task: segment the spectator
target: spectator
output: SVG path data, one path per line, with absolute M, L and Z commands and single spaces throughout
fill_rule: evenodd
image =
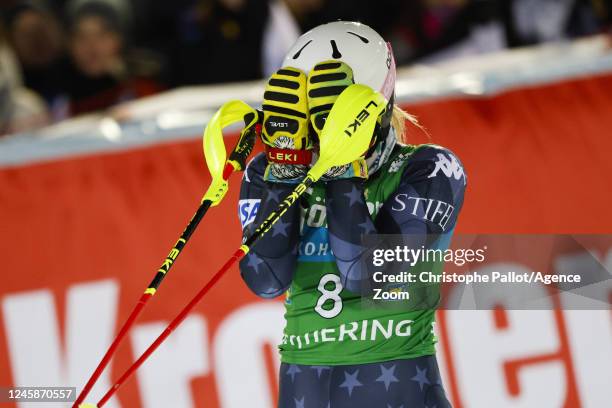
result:
M 48 117 L 46 107 L 43 100 L 35 93 L 23 87 L 20 73 L 16 59 L 5 38 L 4 32 L 0 24 L 0 136 L 7 134 L 35 129 L 48 123 Z
M 300 29 L 288 5 L 286 0 L 272 0 L 270 3 L 270 13 L 264 29 L 262 51 L 262 67 L 264 77 L 268 77 L 281 67 L 284 57 L 301 33 Z
M 524 46 L 549 41 L 555 41 L 598 33 L 604 29 L 610 22 L 610 9 L 612 5 L 611 0 L 515 0 L 511 2 L 502 2 L 502 14 L 506 29 L 506 36 L 510 46 Z
M 198 84 L 259 79 L 263 77 L 262 70 L 262 38 L 265 24 L 269 13 L 267 0 L 197 0 L 180 14 L 177 22 L 178 42 L 180 46 L 176 76 L 182 84 Z
M 90 1 L 76 1 L 70 4 L 69 10 L 70 30 L 69 46 L 72 63 L 69 82 L 66 88 L 71 115 L 104 109 L 121 102 L 153 94 L 162 88 L 151 78 L 151 72 L 142 72 L 142 64 L 138 66 L 129 63 L 125 50 L 125 35 L 129 17 L 126 3 L 97 0 Z
M 404 64 L 416 61 L 438 61 L 465 55 L 477 54 L 500 50 L 506 46 L 503 26 L 499 20 L 499 14 L 497 0 L 419 0 L 418 1 L 389 5 L 392 9 L 391 15 L 395 17 L 390 24 L 390 29 L 386 30 L 393 46 L 398 64 Z
M 5 14 L 8 39 L 13 47 L 21 69 L 25 86 L 41 95 L 52 109 L 55 117 L 62 114 L 56 114 L 61 104 L 67 64 L 67 59 L 64 45 L 65 41 L 58 18 L 44 1 L 15 1 Z
M 266 23 L 263 35 L 263 48 L 262 63 L 263 73 L 266 78 L 280 68 L 285 56 L 303 31 L 300 25 L 305 23 L 308 18 L 313 14 L 321 10 L 324 5 L 324 0 L 272 0 L 269 4 L 269 16 Z

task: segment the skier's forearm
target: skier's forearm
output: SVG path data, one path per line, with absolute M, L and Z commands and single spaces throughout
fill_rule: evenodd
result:
M 240 263 L 241 276 L 249 288 L 256 294 L 263 297 L 275 297 L 284 293 L 291 283 L 297 259 L 297 250 L 299 235 L 299 206 L 291 206 L 281 218 L 255 245 Z M 254 221 L 245 228 L 244 235 L 249 236 L 278 205 L 292 190 L 292 186 L 284 184 L 269 185 L 261 200 L 260 206 Z
M 364 244 L 367 235 L 372 235 L 378 232 L 370 216 L 364 196 L 363 187 L 363 182 L 352 179 L 341 179 L 328 182 L 326 188 L 326 201 L 327 219 L 330 245 L 334 254 L 339 271 L 342 277 L 343 285 L 347 290 L 359 293 L 364 292 L 363 281 L 368 279 L 368 272 L 363 258 L 367 248 Z
M 404 266 L 397 263 L 389 263 L 382 267 L 374 267 L 373 258 L 374 251 L 392 249 L 399 244 L 395 239 L 393 243 L 378 238 L 376 234 L 401 234 L 402 244 L 412 248 L 418 248 L 426 244 L 427 236 L 427 226 L 420 220 L 412 218 L 391 220 L 386 218 L 386 224 L 378 227 L 372 219 L 364 195 L 362 182 L 352 179 L 350 180 L 338 180 L 327 183 L 326 195 L 327 217 L 330 245 L 336 259 L 337 266 L 342 277 L 343 287 L 350 291 L 364 295 L 370 295 L 373 289 L 380 286 L 371 280 L 374 272 L 381 272 L 383 276 L 397 273 Z

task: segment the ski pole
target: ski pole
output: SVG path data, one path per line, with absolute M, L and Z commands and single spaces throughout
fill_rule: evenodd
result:
M 197 210 L 176 242 L 131 312 L 74 403 L 73 408 L 78 407 L 86 397 L 114 355 L 118 347 L 147 303 L 155 294 L 157 290 L 210 207 L 216 205 L 222 200 L 228 189 L 228 179 L 231 174 L 244 168 L 246 160 L 253 148 L 256 137 L 259 117 L 258 113 L 243 102 L 239 101 L 230 101 L 221 107 L 213 117 L 205 130 L 203 138 L 203 146 L 206 162 L 212 177 L 211 185 L 203 197 Z M 245 127 L 227 161 L 222 132 L 222 128 L 240 120 L 245 120 Z
M 345 89 L 335 102 L 330 112 L 320 138 L 320 158 L 307 174 L 305 178 L 278 206 L 210 279 L 170 323 L 166 328 L 129 368 L 120 377 L 94 407 L 102 407 L 116 392 L 125 381 L 132 375 L 181 323 L 206 294 L 234 264 L 246 255 L 250 249 L 282 216 L 303 194 L 313 184 L 331 167 L 350 163 L 366 151 L 370 142 L 378 116 L 386 106 L 386 102 L 383 96 L 365 85 L 355 84 Z

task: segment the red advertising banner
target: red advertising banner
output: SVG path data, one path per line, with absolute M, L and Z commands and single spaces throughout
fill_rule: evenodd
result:
M 198 140 L 190 141 L 0 169 L 0 243 L 3 270 L 0 288 L 0 385 L 82 386 L 199 203 L 209 180 Z M 425 126 L 432 140 L 419 130 L 410 131 L 410 143 L 433 142 L 450 148 L 462 160 L 468 177 L 468 189 L 457 232 L 472 233 L 581 233 L 602 234 L 612 232 L 610 175 L 612 144 L 612 76 L 600 76 L 511 91 L 493 97 L 452 99 L 406 106 Z M 440 361 L 453 407 L 608 407 L 612 378 L 612 315 L 609 310 L 588 311 L 562 310 L 561 303 L 551 310 L 441 311 L 438 317 Z M 226 275 L 164 345 L 121 390 L 108 407 L 271 407 L 275 405 L 277 358 L 275 348 L 282 334 L 282 302 L 259 300 L 247 290 L 235 268 Z M 156 296 L 152 300 L 91 396 L 99 397 L 241 243 L 237 204 L 240 175 L 231 177 L 229 193 L 221 205 L 211 209 Z M 605 265 L 612 266 L 612 250 L 598 254 Z

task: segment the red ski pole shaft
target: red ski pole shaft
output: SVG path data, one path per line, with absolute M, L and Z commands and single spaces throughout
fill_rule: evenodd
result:
M 159 269 L 125 322 L 110 346 L 86 384 L 73 405 L 73 408 L 77 408 L 84 400 L 114 355 L 119 345 L 132 326 L 135 321 L 144 308 L 148 301 L 153 297 L 161 283 L 176 260 L 212 203 L 210 200 L 204 200 L 201 204 L 179 239 L 170 252 Z
M 250 249 L 281 217 L 316 180 L 308 174 L 305 179 L 281 202 L 276 210 L 271 213 L 245 242 L 213 276 L 195 296 L 171 322 L 158 338 L 145 351 L 123 374 L 100 400 L 96 406 L 102 407 L 115 393 L 124 382 L 134 373 L 185 318 L 188 314 L 234 263 L 240 260 Z
M 136 305 L 123 325 L 112 343 L 86 384 L 73 405 L 73 408 L 77 408 L 81 404 L 93 387 L 93 386 L 108 364 L 122 340 L 131 327 L 133 323 L 137 318 L 147 302 L 153 295 L 145 292 L 141 297 Z
M 97 404 L 97 407 L 102 407 L 115 393 L 120 387 L 148 358 L 165 340 L 186 317 L 189 313 L 200 301 L 206 294 L 232 266 L 236 262 L 240 260 L 248 251 L 248 247 L 241 246 L 232 256 L 213 276 L 206 284 L 183 309 L 169 324 L 166 328 L 156 339 L 130 367 L 123 374 L 100 400 Z
M 130 329 L 150 298 L 155 294 L 161 283 L 176 260 L 208 210 L 212 206 L 215 199 L 203 199 L 198 209 L 181 235 L 179 239 L 166 258 L 151 282 L 123 325 L 116 337 L 89 379 L 71 408 L 77 408 L 84 400 L 112 358 L 121 342 Z M 252 151 L 256 139 L 261 127 L 258 123 L 260 119 L 259 114 L 249 118 L 250 125 L 241 134 L 223 169 L 222 178 L 227 182 L 231 174 L 235 171 L 244 169 L 248 157 Z M 247 120 L 248 116 L 245 116 L 245 125 Z M 255 123 L 254 127 L 250 126 Z

